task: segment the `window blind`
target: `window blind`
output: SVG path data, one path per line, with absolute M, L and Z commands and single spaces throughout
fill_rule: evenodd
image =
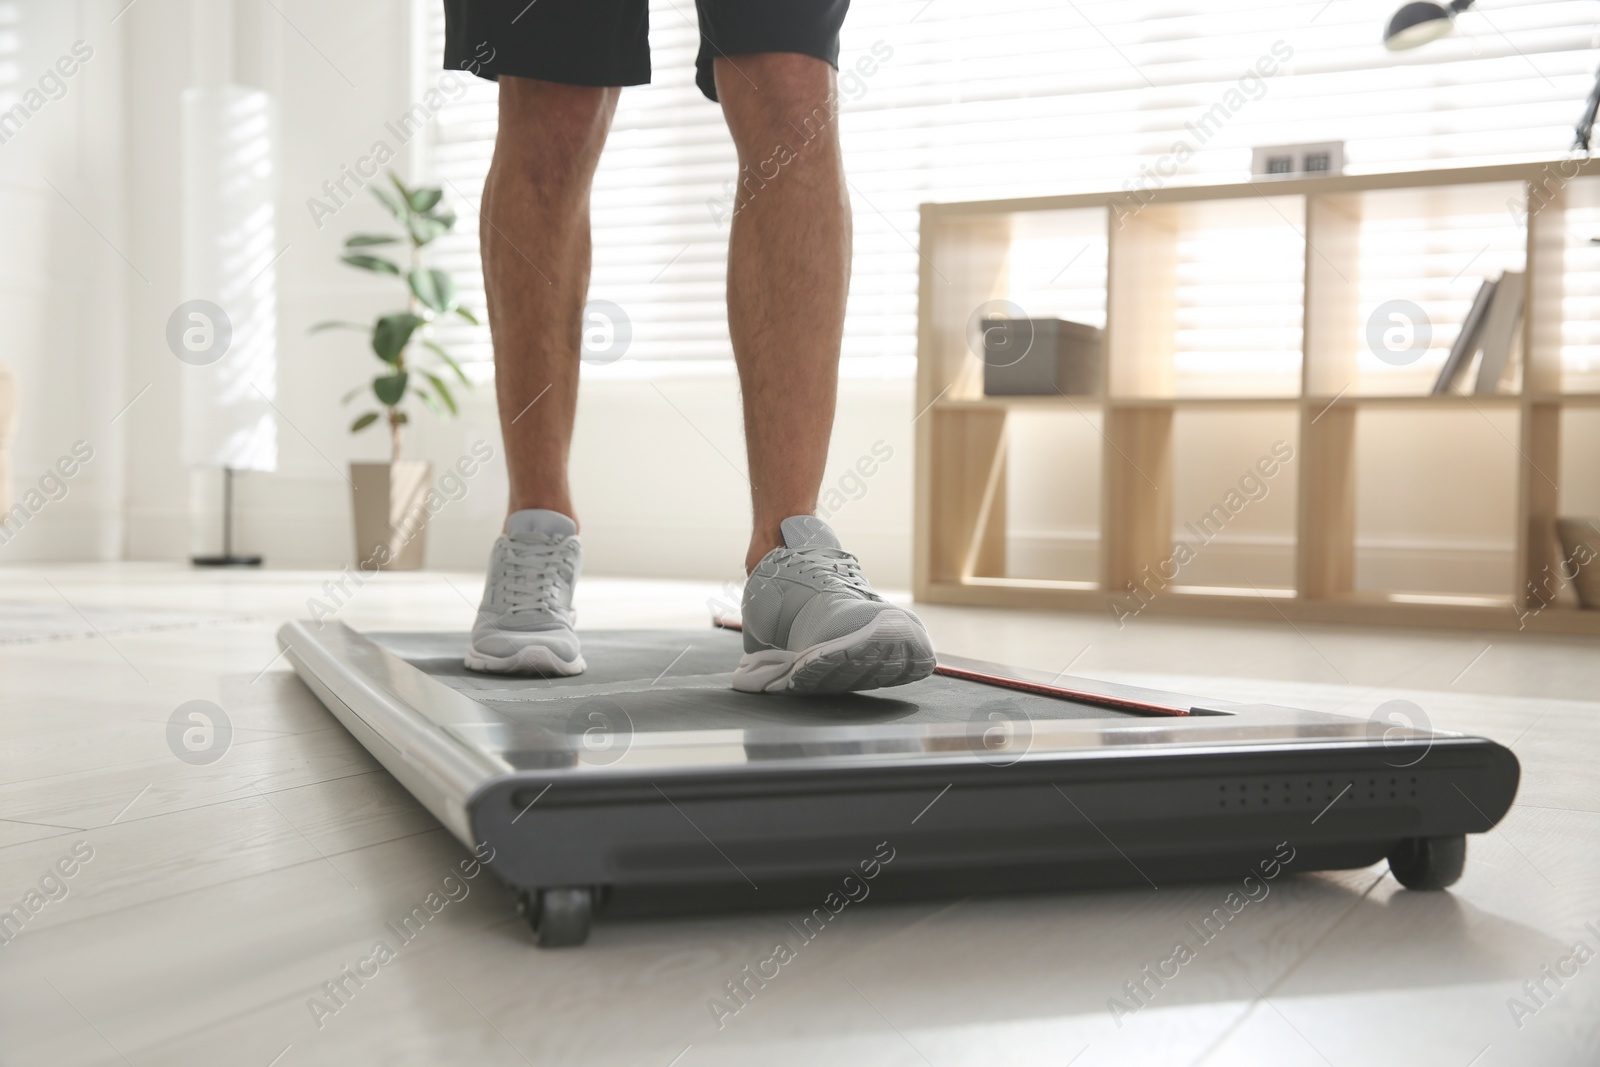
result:
M 918 204 L 939 201 L 1126 189 L 1159 167 L 1170 169 L 1179 142 L 1190 149 L 1167 182 L 1242 180 L 1249 171 L 1252 146 L 1327 140 L 1344 141 L 1346 173 L 1543 158 L 1564 152 L 1599 60 L 1595 5 L 1568 0 L 1494 0 L 1459 15 L 1455 35 L 1410 53 L 1390 54 L 1381 47 L 1381 31 L 1398 0 L 1207 0 L 856 0 L 842 37 L 840 127 L 855 219 L 855 256 L 844 342 L 846 359 L 887 359 L 880 367 L 908 368 L 915 353 Z M 593 190 L 594 262 L 590 296 L 622 306 L 632 325 L 629 360 L 708 360 L 730 356 L 723 302 L 728 196 L 736 159 L 719 110 L 692 85 L 698 40 L 691 0 L 651 0 L 654 85 L 625 89 Z M 474 215 L 496 128 L 494 84 L 475 80 L 438 112 L 426 163 L 466 223 L 441 245 L 442 264 L 456 271 L 469 304 L 482 308 Z M 1231 351 L 1240 371 L 1257 369 L 1294 345 L 1287 322 L 1262 334 L 1260 351 Z M 443 42 L 443 12 L 433 3 L 421 25 L 428 64 L 436 71 Z M 488 332 L 462 325 L 453 339 L 470 358 L 489 359 Z M 1247 72 L 1266 56 L 1280 57 L 1273 76 L 1247 79 Z

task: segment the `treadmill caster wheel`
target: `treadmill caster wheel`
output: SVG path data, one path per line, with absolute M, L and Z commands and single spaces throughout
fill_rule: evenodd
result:
M 593 912 L 594 894 L 590 888 L 565 887 L 522 891 L 518 896 L 518 909 L 535 935 L 536 943 L 542 948 L 577 946 L 585 942 L 590 932 Z
M 1395 845 L 1388 857 L 1391 874 L 1408 890 L 1441 890 L 1455 883 L 1463 872 L 1466 847 L 1465 834 L 1445 837 L 1428 837 L 1404 839 Z

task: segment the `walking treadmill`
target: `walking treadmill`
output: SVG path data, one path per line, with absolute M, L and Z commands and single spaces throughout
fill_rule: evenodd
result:
M 1386 858 L 1396 879 L 1411 889 L 1444 889 L 1462 874 L 1466 834 L 1487 832 L 1504 816 L 1516 794 L 1520 766 L 1511 751 L 1486 739 L 1264 705 L 1231 704 L 942 656 L 935 675 L 907 686 L 823 697 L 739 693 L 728 686 L 742 643 L 732 629 L 591 631 L 581 635 L 589 671 L 570 679 L 486 675 L 464 669 L 467 633 L 360 633 L 341 623 L 290 622 L 277 635 L 296 672 L 333 714 L 447 829 L 512 887 L 540 946 L 582 944 L 595 917 L 819 904 L 852 878 L 891 899 L 1109 886 L 1158 887 L 1172 881 L 1364 867 Z

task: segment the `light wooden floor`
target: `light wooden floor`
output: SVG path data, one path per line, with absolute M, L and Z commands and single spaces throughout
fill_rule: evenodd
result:
M 1360 1065 L 1600 1065 L 1600 955 L 1559 984 L 1545 977 L 1582 942 L 1600 954 L 1600 662 L 1592 641 L 1136 620 L 1120 631 L 1106 618 L 926 608 L 941 649 L 963 655 L 1217 695 L 1311 706 L 1364 718 L 1389 699 L 1413 700 L 1437 727 L 1480 732 L 1513 745 L 1525 772 L 1517 805 L 1497 831 L 1471 841 L 1466 877 L 1451 894 L 1407 894 L 1380 869 L 1282 878 L 1135 1014 L 1114 1021 L 1107 1002 L 1224 898 L 1225 884 L 905 905 L 854 905 L 720 1030 L 706 1005 L 785 934 L 787 914 L 603 924 L 580 951 L 534 951 L 505 891 L 482 876 L 319 1026 L 307 1002 L 429 894 L 466 853 L 323 710 L 274 655 L 277 623 L 304 614 L 328 574 L 205 575 L 151 565 L 0 569 L 0 601 L 237 613 L 240 621 L 0 647 L 0 906 L 18 902 L 77 848 L 94 852 L 0 951 L 0 1065 L 619 1064 L 659 1067 L 722 1064 Z M 358 627 L 464 628 L 479 591 L 472 575 L 385 575 L 363 587 L 340 614 Z M 709 585 L 586 580 L 579 593 L 584 626 L 704 626 Z M 222 705 L 235 730 L 227 755 L 209 767 L 183 763 L 167 747 L 168 716 L 193 698 Z M 1540 1004 L 1522 990 L 1528 980 L 1545 982 Z M 1511 997 L 1538 1010 L 1512 1018 Z

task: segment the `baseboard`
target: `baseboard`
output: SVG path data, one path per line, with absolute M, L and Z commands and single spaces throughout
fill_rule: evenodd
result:
M 7 524 L 0 532 L 0 563 L 104 561 L 118 559 L 121 555 L 121 523 L 119 517 L 101 510 L 84 508 L 72 509 L 64 503 L 57 505 L 48 505 L 22 525 Z

